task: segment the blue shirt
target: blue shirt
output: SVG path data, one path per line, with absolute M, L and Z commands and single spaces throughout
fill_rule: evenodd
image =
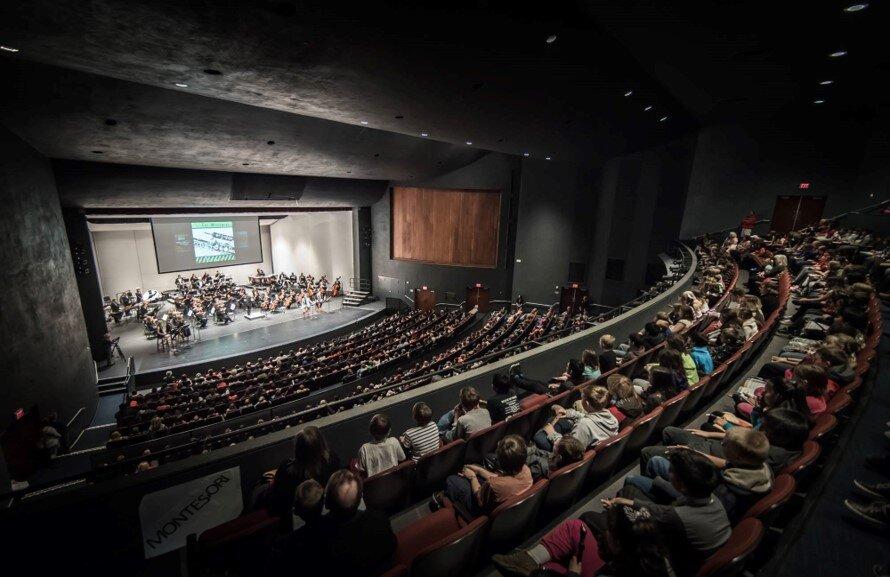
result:
M 713 372 L 714 368 L 714 363 L 710 351 L 707 346 L 697 346 L 692 348 L 690 353 L 698 369 L 701 374 L 709 374 Z

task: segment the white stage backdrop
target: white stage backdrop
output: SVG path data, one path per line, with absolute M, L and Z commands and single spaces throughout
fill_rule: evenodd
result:
M 248 283 L 248 276 L 255 274 L 257 268 L 261 268 L 269 275 L 273 270 L 273 261 L 269 226 L 260 226 L 260 233 L 264 262 L 252 264 L 162 274 L 158 273 L 154 244 L 150 228 L 146 225 L 139 228 L 126 228 L 126 225 L 116 225 L 117 230 L 104 230 L 112 226 L 102 225 L 102 230 L 93 230 L 92 235 L 102 287 L 104 295 L 111 297 L 120 292 L 137 288 L 163 290 L 173 288 L 177 274 L 189 275 L 193 272 L 201 276 L 205 270 L 213 274 L 217 269 L 233 277 L 237 283 Z
M 352 224 L 351 210 L 328 212 L 296 213 L 271 224 L 271 250 L 275 273 L 302 273 L 312 274 L 317 278 L 322 274 L 327 274 L 330 281 L 340 276 L 345 291 L 348 287 L 349 278 L 354 276 L 353 257 Z

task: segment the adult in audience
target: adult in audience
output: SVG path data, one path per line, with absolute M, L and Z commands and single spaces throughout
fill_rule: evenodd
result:
M 516 413 L 520 410 L 519 398 L 513 389 L 511 381 L 509 377 L 501 373 L 497 373 L 492 376 L 492 384 L 495 394 L 486 401 L 486 407 L 489 413 L 492 423 L 497 423 Z
M 294 437 L 294 458 L 281 463 L 276 471 L 267 502 L 267 508 L 271 514 L 282 517 L 289 526 L 294 495 L 294 491 L 299 484 L 306 480 L 312 479 L 323 485 L 327 483 L 332 473 L 340 467 L 340 461 L 337 455 L 330 451 L 324 438 L 319 429 L 314 426 L 306 426 Z
M 311 536 L 322 517 L 324 506 L 324 487 L 315 480 L 311 479 L 302 482 L 296 489 L 292 512 L 302 520 L 303 525 L 272 543 L 270 565 L 267 571 L 268 577 L 276 577 L 290 571 L 314 554 Z
M 425 402 L 418 402 L 412 408 L 412 416 L 417 426 L 406 430 L 400 438 L 402 446 L 409 457 L 416 461 L 425 455 L 435 451 L 441 446 L 441 440 L 438 428 L 432 420 L 432 409 Z
M 368 477 L 372 476 L 396 466 L 400 462 L 407 458 L 398 439 L 390 436 L 391 426 L 388 416 L 379 412 L 372 417 L 369 426 L 369 432 L 373 441 L 363 444 L 360 448 L 356 465 L 359 471 Z

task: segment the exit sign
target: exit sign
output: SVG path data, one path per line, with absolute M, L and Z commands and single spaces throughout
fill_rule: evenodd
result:
M 810 188 L 810 183 L 808 182 L 801 182 L 799 185 L 799 189 L 802 190 L 806 190 Z

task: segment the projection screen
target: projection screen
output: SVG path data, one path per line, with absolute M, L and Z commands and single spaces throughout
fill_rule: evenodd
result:
M 214 216 L 212 217 L 184 217 L 152 218 L 151 223 L 159 274 L 197 269 L 212 268 L 263 262 L 260 235 L 258 216 Z

